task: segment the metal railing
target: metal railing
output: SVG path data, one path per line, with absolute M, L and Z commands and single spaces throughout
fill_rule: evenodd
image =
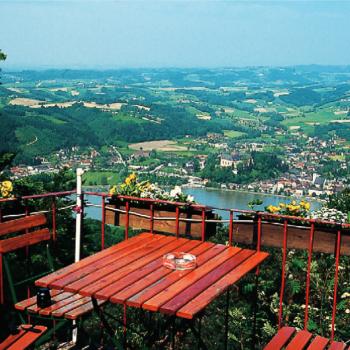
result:
M 255 225 L 257 233 L 255 242 L 257 251 L 261 251 L 262 241 L 262 226 L 267 220 L 276 222 L 283 227 L 281 279 L 279 298 L 278 319 L 278 328 L 283 326 L 283 302 L 286 285 L 286 275 L 288 240 L 288 230 L 291 223 L 306 224 L 309 230 L 308 239 L 305 300 L 304 323 L 304 329 L 307 330 L 309 325 L 309 314 L 311 271 L 312 259 L 315 234 L 315 226 L 325 226 L 332 229 L 336 235 L 335 245 L 333 303 L 331 326 L 331 340 L 334 340 L 338 295 L 339 271 L 343 231 L 350 229 L 350 224 L 338 223 L 322 220 L 304 218 L 293 216 L 274 214 L 257 211 L 215 207 L 192 203 L 175 202 L 148 198 L 140 198 L 128 196 L 117 196 L 113 198 L 123 202 L 125 209 L 109 207 L 107 202 L 112 196 L 107 193 L 83 191 L 80 196 L 82 207 L 78 208 L 72 204 L 57 208 L 56 198 L 71 197 L 77 194 L 76 190 L 71 191 L 57 192 L 25 196 L 18 198 L 0 199 L 0 222 L 5 219 L 13 219 L 19 217 L 41 213 L 51 214 L 52 222 L 52 236 L 55 241 L 57 237 L 56 216 L 58 211 L 69 210 L 84 213 L 84 208 L 92 206 L 101 208 L 101 249 L 105 249 L 106 219 L 106 212 L 110 211 L 125 214 L 124 240 L 129 238 L 130 222 L 130 216 L 136 216 L 149 220 L 149 231 L 154 234 L 154 222 L 160 220 L 173 221 L 175 226 L 175 234 L 178 238 L 180 234 L 180 221 L 201 224 L 201 241 L 206 241 L 206 224 L 211 223 L 221 223 L 227 225 L 228 237 L 227 244 L 231 246 L 234 242 L 234 226 L 238 221 L 236 215 L 241 214 L 250 215 Z M 52 199 L 49 209 L 38 211 L 29 211 L 28 200 L 38 200 L 44 198 Z M 22 204 L 23 212 L 19 213 L 3 215 L 2 204 L 18 202 Z M 155 209 L 165 206 L 174 208 L 175 216 L 167 217 L 155 217 Z M 228 219 L 214 218 L 216 219 L 206 219 L 206 212 L 215 210 L 228 213 Z M 185 209 L 197 211 L 201 213 L 200 219 L 188 218 L 181 217 L 180 212 Z M 148 206 L 149 214 L 142 214 L 132 210 L 133 203 L 144 203 L 144 207 Z M 100 204 L 94 204 L 90 202 L 83 202 L 86 195 L 100 198 Z M 255 273 L 259 275 L 259 268 Z

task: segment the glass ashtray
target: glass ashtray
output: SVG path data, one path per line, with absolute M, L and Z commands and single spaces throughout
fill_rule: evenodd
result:
M 174 253 L 169 253 L 164 255 L 163 258 L 163 266 L 164 266 L 170 269 L 177 270 L 188 270 L 193 269 L 197 266 L 196 261 L 196 256 L 193 255 L 185 252 L 172 252 Z

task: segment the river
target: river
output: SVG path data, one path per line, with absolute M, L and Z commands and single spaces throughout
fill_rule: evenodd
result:
M 184 188 L 183 192 L 187 194 L 192 195 L 197 203 L 204 204 L 210 206 L 222 208 L 249 209 L 248 202 L 258 199 L 262 199 L 263 204 L 254 208 L 257 210 L 264 210 L 264 207 L 270 205 L 277 205 L 280 203 L 290 202 L 293 198 L 284 196 L 280 196 L 268 194 L 262 194 L 247 192 L 226 190 L 203 188 Z M 88 217 L 101 220 L 101 209 L 94 207 L 88 207 L 85 211 Z M 94 196 L 86 196 L 86 199 L 93 204 L 101 204 L 101 198 Z M 319 201 L 313 200 L 308 200 L 311 204 L 311 209 L 316 210 L 322 205 Z M 221 216 L 226 219 L 228 218 L 228 212 L 218 211 Z

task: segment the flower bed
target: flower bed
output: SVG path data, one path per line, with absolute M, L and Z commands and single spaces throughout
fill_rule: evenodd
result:
M 313 250 L 315 252 L 321 252 L 333 254 L 335 250 L 337 228 L 335 226 L 331 227 L 321 226 L 316 224 L 315 226 Z M 262 246 L 275 247 L 283 247 L 283 240 L 284 226 L 282 222 L 277 222 L 274 218 L 269 221 L 262 220 L 262 224 L 261 239 Z M 306 250 L 309 248 L 310 232 L 310 224 L 288 224 L 287 238 L 287 247 L 289 248 Z M 250 244 L 257 241 L 257 222 L 253 220 L 238 220 L 234 222 L 233 241 L 237 243 Z M 341 254 L 346 255 L 350 255 L 350 230 L 342 230 Z
M 154 231 L 176 234 L 176 211 L 175 206 L 162 204 L 161 206 L 154 206 L 153 215 L 154 213 L 153 227 Z M 183 236 L 190 236 L 196 238 L 200 238 L 202 233 L 202 211 L 188 207 L 180 207 L 180 219 L 192 219 L 197 221 L 195 222 L 184 222 L 180 220 L 179 225 L 179 234 Z M 136 216 L 132 214 L 133 212 L 142 215 L 147 216 L 151 216 L 150 204 L 142 201 L 136 202 L 134 201 L 130 203 L 129 226 L 136 229 L 150 230 L 151 222 L 149 218 Z M 125 226 L 126 222 L 126 214 L 109 210 L 107 208 L 118 209 L 124 211 L 126 210 L 124 201 L 121 201 L 116 198 L 112 198 L 106 206 L 106 223 L 118 226 Z M 205 226 L 205 231 L 206 237 L 213 235 L 216 231 L 216 223 L 207 223 Z M 215 219 L 216 217 L 212 210 L 205 210 L 205 216 L 206 220 Z M 157 218 L 173 218 L 170 220 L 157 220 Z

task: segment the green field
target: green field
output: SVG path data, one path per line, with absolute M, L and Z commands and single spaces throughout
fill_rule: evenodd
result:
M 239 131 L 229 130 L 224 130 L 224 135 L 230 138 L 236 138 L 246 135 L 245 133 Z
M 91 171 L 84 173 L 83 178 L 84 184 L 85 186 L 104 185 L 113 185 L 118 183 L 122 180 L 119 178 L 119 174 L 111 171 Z

